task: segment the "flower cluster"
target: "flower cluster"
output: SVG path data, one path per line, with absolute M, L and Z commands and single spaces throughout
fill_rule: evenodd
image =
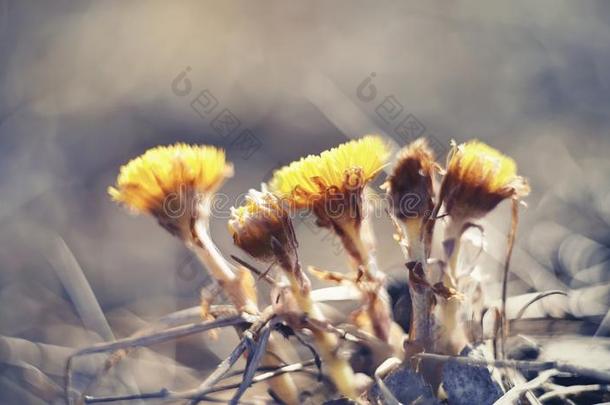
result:
M 279 274 L 265 277 L 275 289 L 282 290 L 274 304 L 260 311 L 254 280 L 244 275 L 246 267 L 258 271 L 243 261 L 240 268 L 227 261 L 214 243 L 208 227 L 209 202 L 227 177 L 232 176 L 232 165 L 225 160 L 225 151 L 211 146 L 191 146 L 184 144 L 153 148 L 122 167 L 115 186 L 108 189 L 111 198 L 135 212 L 153 215 L 166 230 L 179 237 L 194 251 L 217 281 L 237 311 L 246 312 L 267 321 L 277 315 L 293 330 L 308 329 L 329 376 L 340 393 L 354 400 L 361 395 L 354 384 L 354 371 L 348 361 L 338 353 L 342 341 L 312 295 L 311 284 L 300 263 L 297 239 L 289 213 L 293 210 L 311 209 L 321 227 L 330 228 L 341 240 L 352 268 L 351 275 L 318 270 L 312 272 L 323 280 L 347 285 L 357 292 L 361 305 L 345 319 L 357 330 L 358 344 L 367 345 L 369 352 L 384 349 L 375 363 L 375 368 L 388 356 L 410 357 L 416 350 L 456 355 L 469 343 L 460 314 L 463 295 L 455 271 L 463 229 L 492 210 L 504 199 L 517 200 L 530 192 L 526 180 L 518 175 L 515 161 L 478 140 L 454 146 L 445 169 L 441 168 L 425 139 L 418 139 L 398 152 L 395 165 L 384 186 L 393 204 L 392 216 L 406 257 L 410 295 L 411 324 L 407 344 L 403 346 L 404 335 L 393 319 L 384 285 L 385 277 L 377 267 L 375 236 L 366 211 L 373 191 L 370 184 L 386 165 L 390 155 L 389 147 L 380 136 L 368 135 L 315 155 L 310 155 L 279 169 L 260 191 L 250 190 L 243 205 L 232 208 L 228 226 L 234 244 L 254 259 L 281 268 Z M 443 247 L 451 246 L 440 260 L 442 274 L 433 277 L 429 266 L 434 232 L 437 227 L 444 228 Z M 289 375 L 270 381 L 275 392 L 288 404 L 299 403 L 297 388 Z M 277 364 L 279 360 L 268 353 L 260 355 L 266 364 Z M 439 222 L 437 215 L 443 207 L 446 214 Z M 438 376 L 424 375 L 438 382 Z

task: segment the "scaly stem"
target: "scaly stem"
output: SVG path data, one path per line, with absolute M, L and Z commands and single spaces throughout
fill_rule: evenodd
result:
M 429 285 L 415 285 L 415 280 L 410 277 L 409 288 L 411 296 L 412 307 L 411 324 L 409 334 L 409 342 L 419 342 L 426 351 L 431 350 L 432 338 L 432 316 L 433 294 Z M 420 263 L 422 267 L 423 275 L 426 279 L 425 281 L 429 283 L 427 267 L 426 250 L 425 244 L 422 238 L 422 227 L 424 224 L 420 218 L 415 218 L 405 220 L 406 235 L 408 242 L 408 260 L 416 263 Z
M 441 353 L 456 355 L 461 351 L 468 341 L 465 331 L 460 319 L 461 302 L 461 298 L 454 296 L 440 302 L 440 306 L 439 317 L 441 329 L 439 338 L 437 344 Z M 445 241 L 452 241 L 453 245 L 448 261 L 449 265 L 449 269 L 443 273 L 443 282 L 445 286 L 453 289 L 457 289 L 456 280 L 462 230 L 463 222 L 451 219 L 445 231 Z

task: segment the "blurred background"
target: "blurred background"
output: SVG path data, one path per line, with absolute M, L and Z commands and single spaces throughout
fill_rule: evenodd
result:
M 557 288 L 569 292 L 568 297 L 554 297 L 525 315 L 588 320 L 578 333 L 608 335 L 610 323 L 601 323 L 610 303 L 610 159 L 610 3 L 602 1 L 428 2 L 263 2 L 63 1 L 37 2 L 0 0 L 0 403 L 46 403 L 24 379 L 24 362 L 34 364 L 59 384 L 63 366 L 41 357 L 38 342 L 53 353 L 131 334 L 163 314 L 197 305 L 200 288 L 210 282 L 185 248 L 148 217 L 133 217 L 110 201 L 105 190 L 115 181 L 120 165 L 153 146 L 181 142 L 213 144 L 226 148 L 237 173 L 223 188 L 212 225 L 212 234 L 223 252 L 237 255 L 225 227 L 228 211 L 248 189 L 268 179 L 274 169 L 300 157 L 371 132 L 381 133 L 397 147 L 426 135 L 442 161 L 452 140 L 481 139 L 514 157 L 533 190 L 522 213 L 509 290 L 511 296 Z M 190 350 L 165 344 L 158 355 L 144 350 L 137 356 L 152 373 L 135 373 L 141 387 L 192 386 L 232 347 L 214 342 L 208 349 Z M 306 221 L 296 221 L 303 262 L 339 271 L 346 264 L 336 239 Z M 489 252 L 482 258 L 490 301 L 497 298 L 510 209 L 503 204 L 490 217 L 485 226 Z M 87 312 L 75 304 L 70 285 L 82 270 L 110 325 L 111 333 L 87 328 Z M 387 217 L 376 220 L 380 265 L 395 278 L 403 276 L 403 261 Z M 127 389 L 108 384 L 107 392 Z

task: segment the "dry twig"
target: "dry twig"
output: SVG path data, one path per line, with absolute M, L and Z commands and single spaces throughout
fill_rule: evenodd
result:
M 562 295 L 567 296 L 568 294 L 566 292 L 558 290 L 553 290 L 549 291 L 541 292 L 525 304 L 519 311 L 516 315 L 514 319 L 520 319 L 524 314 L 528 307 L 533 304 L 539 300 L 549 296 L 556 295 Z
M 102 343 L 85 348 L 77 351 L 70 356 L 66 364 L 65 391 L 68 404 L 72 404 L 72 363 L 76 357 L 90 354 L 107 352 L 136 347 L 153 345 L 177 338 L 222 327 L 250 324 L 257 319 L 252 316 L 244 314 L 243 315 L 221 318 L 211 321 L 184 325 L 161 331 L 155 332 L 141 336 L 125 338 L 108 343 Z
M 87 404 L 96 403 L 107 403 L 121 401 L 156 399 L 160 399 L 169 401 L 174 400 L 200 400 L 204 399 L 208 402 L 211 398 L 207 395 L 219 392 L 235 389 L 240 387 L 241 383 L 230 384 L 186 391 L 178 392 L 165 389 L 155 392 L 135 395 L 119 396 L 97 397 L 86 397 L 85 399 Z M 288 373 L 305 371 L 313 364 L 313 360 L 305 362 L 300 362 L 277 368 L 271 371 L 266 371 L 252 378 L 252 384 L 263 382 L 284 374 Z
M 562 373 L 557 370 L 552 369 L 541 372 L 537 377 L 530 381 L 523 384 L 517 385 L 508 391 L 500 398 L 493 405 L 510 405 L 514 404 L 518 400 L 521 395 L 527 391 L 538 388 L 551 378 Z
M 575 395 L 586 392 L 594 392 L 598 391 L 605 392 L 610 392 L 610 385 L 604 384 L 592 384 L 590 385 L 579 385 L 563 387 L 558 387 L 542 395 L 538 398 L 540 402 L 544 402 L 558 397 L 563 398 L 569 395 Z

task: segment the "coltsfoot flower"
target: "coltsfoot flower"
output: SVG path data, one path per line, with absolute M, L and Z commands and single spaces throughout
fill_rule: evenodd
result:
M 352 267 L 358 272 L 358 282 L 372 282 L 377 286 L 383 285 L 383 275 L 378 270 L 374 256 L 364 242 L 361 232 L 363 216 L 363 192 L 366 185 L 377 176 L 384 166 L 389 156 L 389 151 L 385 142 L 379 136 L 367 135 L 360 139 L 345 143 L 315 156 L 311 155 L 293 163 L 275 172 L 270 184 L 272 190 L 293 207 L 311 209 L 316 217 L 318 226 L 332 229 L 339 237 L 351 260 Z M 367 294 L 364 299 L 364 305 L 377 336 L 386 342 L 389 335 L 390 316 L 387 297 L 379 287 L 374 294 Z M 365 289 L 364 283 L 360 283 L 362 289 Z
M 526 180 L 522 177 L 517 175 L 517 167 L 514 160 L 482 142 L 474 140 L 456 147 L 449 161 L 446 174 L 440 192 L 440 198 L 445 205 L 447 213 L 455 220 L 480 218 L 492 210 L 503 200 L 509 198 L 519 198 L 529 194 L 529 187 Z
M 381 171 L 389 156 L 389 151 L 384 141 L 379 136 L 367 135 L 360 139 L 348 142 L 317 155 L 311 155 L 293 163 L 275 172 L 270 184 L 270 189 L 293 207 L 311 209 L 316 216 L 318 225 L 324 227 L 333 229 L 342 239 L 350 255 L 357 257 L 359 262 L 363 261 L 361 249 L 353 246 L 355 239 L 359 239 L 359 231 L 362 220 L 362 195 L 364 187 Z
M 391 198 L 394 215 L 400 220 L 415 219 L 420 219 L 430 215 L 434 207 L 433 177 L 436 165 L 434 153 L 429 147 L 425 138 L 419 138 L 405 147 L 399 152 L 396 165 L 387 183 L 388 192 Z
M 207 202 L 228 176 L 232 176 L 232 166 L 226 162 L 224 150 L 211 146 L 198 146 L 179 143 L 171 146 L 161 146 L 153 148 L 122 166 L 115 187 L 109 187 L 108 192 L 114 201 L 120 203 L 136 213 L 144 213 L 153 215 L 163 227 L 173 234 L 182 238 L 188 237 L 192 230 L 192 221 L 197 217 L 199 208 Z
M 231 217 L 228 223 L 229 230 L 233 238 L 234 244 L 256 259 L 268 262 L 278 260 L 278 255 L 286 257 L 280 259 L 290 260 L 286 264 L 289 268 L 293 268 L 296 257 L 296 241 L 292 224 L 288 213 L 281 204 L 279 198 L 264 189 L 262 191 L 250 190 L 246 198 L 246 203 L 238 208 L 231 208 Z
M 235 244 L 247 253 L 260 260 L 277 262 L 289 281 L 292 297 L 302 312 L 309 318 L 322 322 L 326 322 L 323 314 L 311 297 L 311 283 L 301 268 L 296 250 L 297 245 L 291 220 L 288 213 L 277 196 L 270 193 L 263 187 L 263 191 L 250 190 L 246 198 L 246 202 L 243 206 L 231 209 L 231 218 L 228 224 Z M 339 344 L 337 337 L 331 333 L 314 329 L 312 333 L 318 350 L 331 378 L 341 393 L 351 398 L 357 397 L 353 384 L 353 371 L 347 361 L 337 355 Z
M 409 289 L 411 297 L 412 315 L 408 341 L 417 343 L 427 349 L 432 346 L 433 323 L 432 313 L 434 301 L 433 293 L 427 278 L 431 276 L 427 272 L 427 264 L 434 228 L 426 225 L 434 209 L 434 183 L 433 179 L 436 168 L 434 153 L 429 147 L 425 138 L 419 138 L 401 150 L 398 155 L 397 163 L 386 185 L 393 205 L 394 216 L 403 222 L 406 228 L 408 259 L 407 267 L 409 272 Z M 398 228 L 402 231 L 401 225 L 397 223 Z
M 379 136 L 367 135 L 360 139 L 348 142 L 323 152 L 319 155 L 310 155 L 276 171 L 270 183 L 270 188 L 277 194 L 286 199 L 297 208 L 309 208 L 323 200 L 330 194 L 353 191 L 361 188 L 378 174 L 385 164 L 389 156 L 389 152 L 385 143 Z
M 164 228 L 184 241 L 187 247 L 192 249 L 225 292 L 237 311 L 258 315 L 257 296 L 254 280 L 249 272 L 242 268 L 233 269 L 224 258 L 210 237 L 207 227 L 211 199 L 226 178 L 230 177 L 233 171 L 230 163 L 226 162 L 224 150 L 211 146 L 198 146 L 179 143 L 174 145 L 153 148 L 128 163 L 121 168 L 115 187 L 109 187 L 108 191 L 113 200 L 122 204 L 134 212 L 153 215 Z M 269 382 L 270 388 L 287 404 L 299 404 L 297 388 L 290 375 L 284 375 Z M 276 356 L 266 354 L 261 361 L 264 366 L 277 367 L 281 365 Z M 210 302 L 202 298 L 202 319 L 210 319 L 209 308 Z M 269 351 L 273 353 L 280 352 L 277 344 L 272 337 L 269 342 Z

